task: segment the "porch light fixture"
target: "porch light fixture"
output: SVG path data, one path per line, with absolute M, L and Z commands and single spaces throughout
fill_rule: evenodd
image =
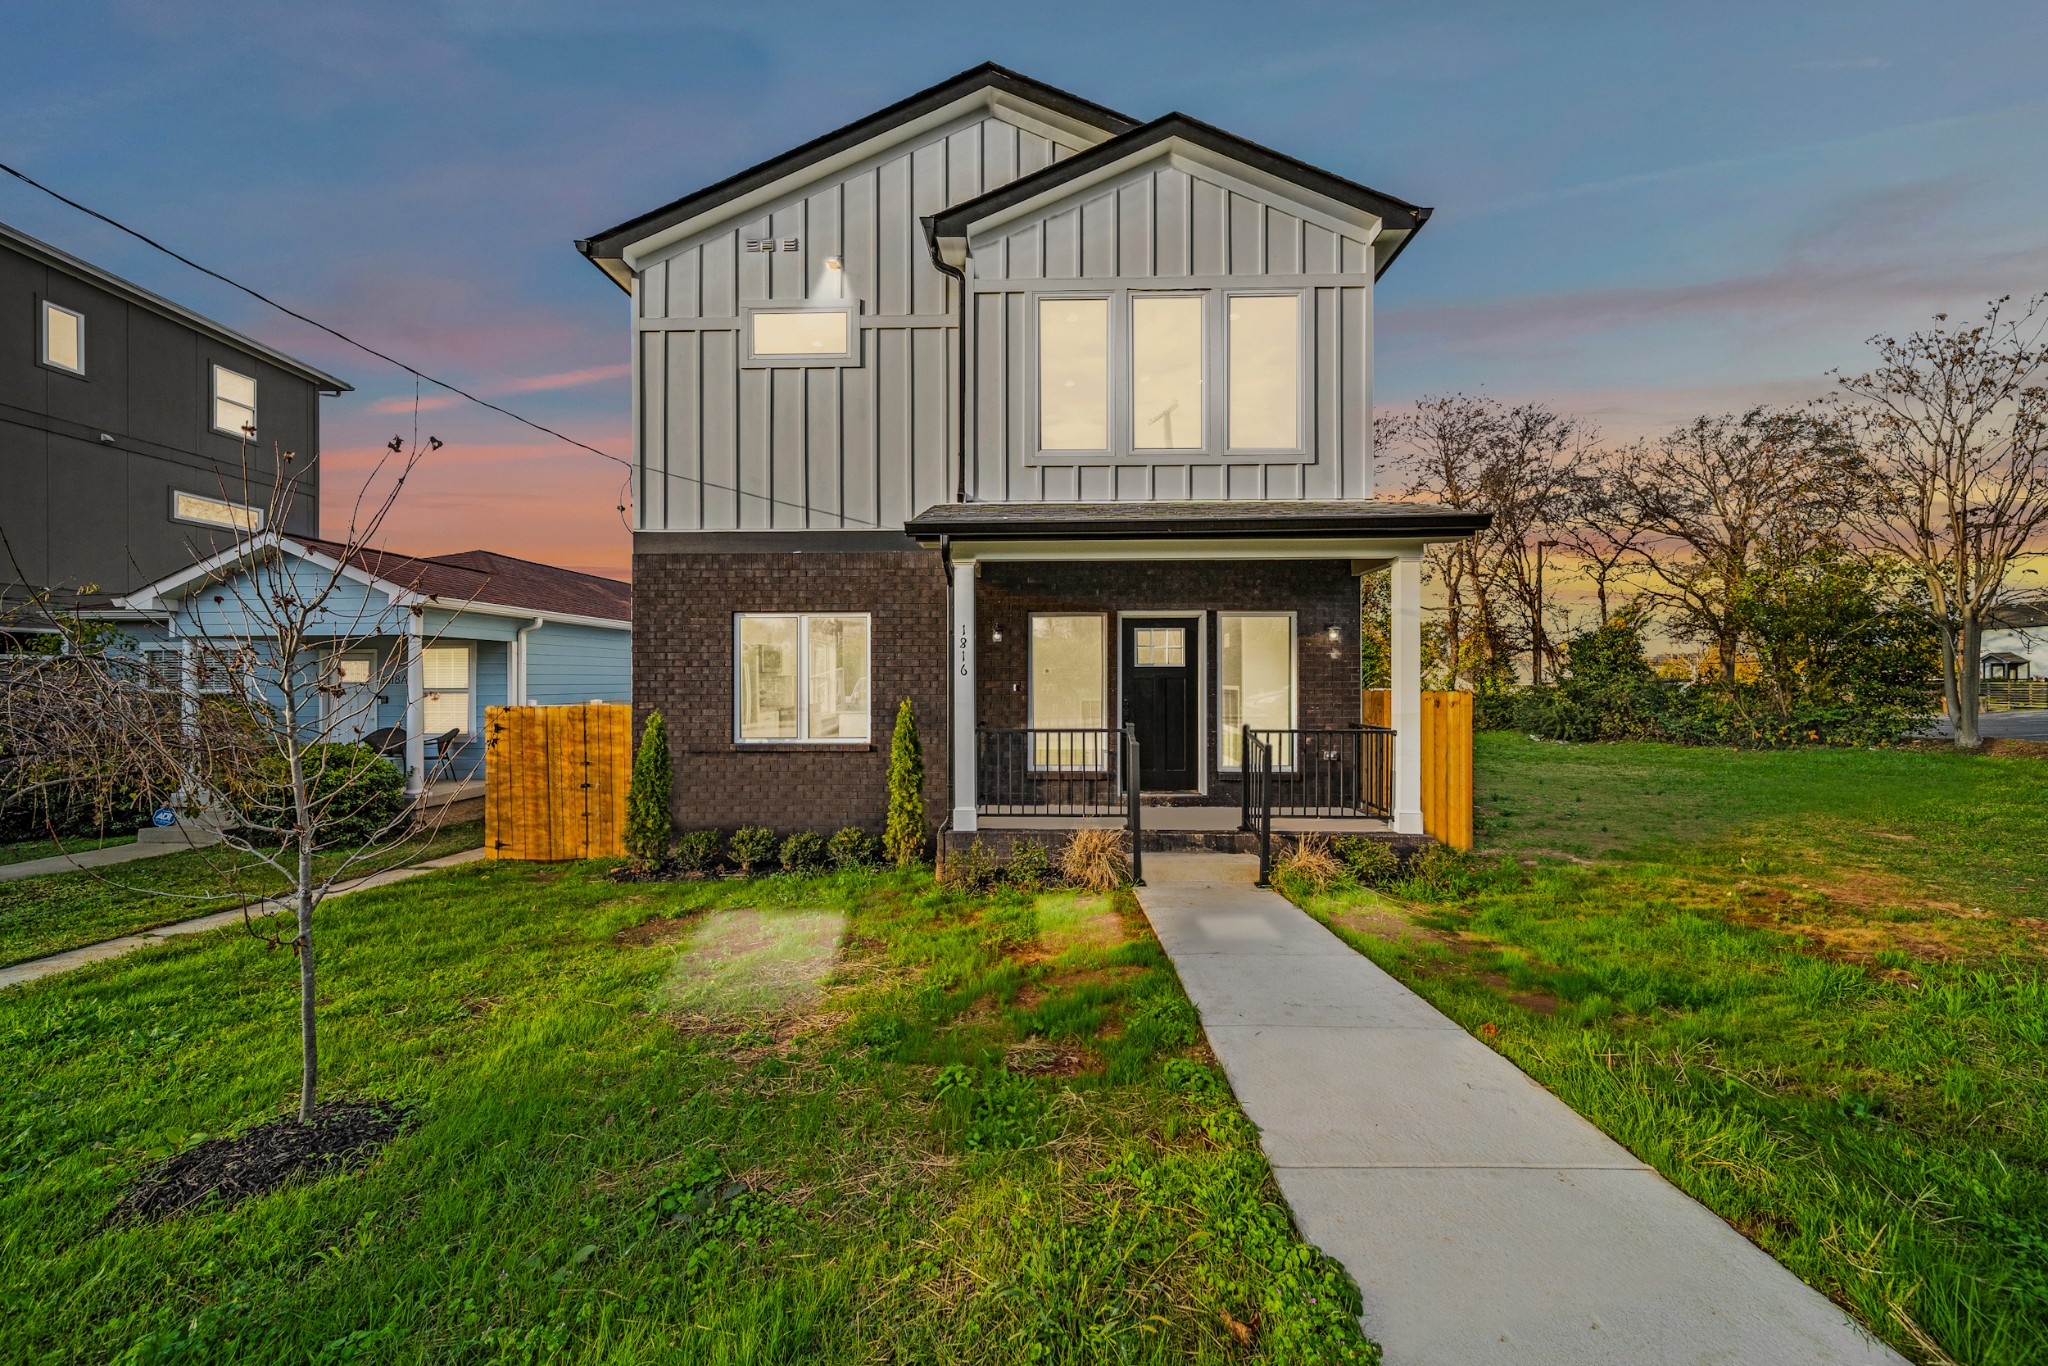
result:
M 1327 626 L 1326 631 L 1329 640 L 1334 643 L 1340 643 L 1342 639 L 1342 626 L 1334 623 Z
M 991 636 L 992 643 L 1001 643 L 1003 639 L 1003 633 L 1002 629 L 999 625 L 992 627 Z

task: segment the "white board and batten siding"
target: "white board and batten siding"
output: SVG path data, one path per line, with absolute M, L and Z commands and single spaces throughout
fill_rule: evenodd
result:
M 932 265 L 920 219 L 1072 154 L 1080 141 L 1059 141 L 983 110 L 811 183 L 761 211 L 684 239 L 640 266 L 635 279 L 635 402 L 641 486 L 637 502 L 642 530 L 894 529 L 920 510 L 953 497 L 959 313 L 956 283 Z M 742 365 L 742 308 L 757 304 L 814 302 L 839 297 L 837 275 L 859 304 L 856 365 L 756 368 Z M 745 250 L 748 239 L 797 239 L 796 252 Z

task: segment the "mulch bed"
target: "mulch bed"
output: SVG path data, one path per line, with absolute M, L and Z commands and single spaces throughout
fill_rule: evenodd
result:
M 299 1178 L 316 1179 L 360 1168 L 407 1125 L 409 1117 L 404 1107 L 382 1102 L 324 1102 L 315 1106 L 313 1122 L 302 1126 L 295 1115 L 275 1119 L 236 1137 L 209 1139 L 169 1159 L 135 1181 L 117 1204 L 110 1218 L 160 1219 L 174 1215 L 214 1198 L 229 1206 L 273 1190 Z

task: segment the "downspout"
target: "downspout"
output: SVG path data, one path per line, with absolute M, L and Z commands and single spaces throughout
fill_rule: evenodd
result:
M 946 775 L 947 798 L 945 819 L 940 826 L 941 834 L 950 827 L 954 800 L 953 785 L 955 757 L 951 754 L 954 734 L 953 641 L 955 625 L 953 618 L 954 596 L 952 590 L 955 569 L 951 560 L 950 535 L 941 534 L 938 545 L 944 584 L 947 623 L 942 651 L 945 707 L 944 734 L 947 738 L 948 771 Z M 939 862 L 943 859 L 943 839 L 939 843 Z
M 968 291 L 963 268 L 950 265 L 943 259 L 939 249 L 933 217 L 921 218 L 927 239 L 928 248 L 934 267 L 959 285 L 960 313 L 956 349 L 957 388 L 956 399 L 956 503 L 967 503 L 967 377 Z
M 516 687 L 512 692 L 511 705 L 522 706 L 528 705 L 527 642 L 527 633 L 544 625 L 546 618 L 536 617 L 529 624 L 518 628 L 515 634 L 513 663 L 516 668 Z

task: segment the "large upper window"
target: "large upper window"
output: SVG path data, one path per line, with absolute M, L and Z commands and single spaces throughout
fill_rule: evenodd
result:
M 422 653 L 424 696 L 423 735 L 434 736 L 453 731 L 468 735 L 472 730 L 472 654 L 468 644 L 426 646 Z
M 1034 737 L 1032 763 L 1035 768 L 1100 767 L 1105 753 L 1102 731 L 1107 715 L 1107 621 L 1101 614 L 1036 614 L 1031 617 L 1029 706 L 1031 729 L 1042 732 Z
M 1228 315 L 1228 442 L 1233 450 L 1292 450 L 1300 447 L 1301 356 L 1300 351 L 1300 297 L 1294 294 L 1230 296 Z
M 1290 613 L 1219 613 L 1219 747 L 1221 768 L 1240 769 L 1243 761 L 1243 728 L 1289 730 L 1295 726 L 1294 621 Z M 1276 745 L 1274 761 L 1286 767 L 1293 763 L 1292 744 L 1289 736 Z
M 862 614 L 741 614 L 736 617 L 736 731 L 741 741 L 866 742 L 871 734 L 870 618 Z
M 44 364 L 78 375 L 85 374 L 84 317 L 81 313 L 44 300 L 40 310 L 40 358 Z
M 1204 304 L 1201 295 L 1136 295 L 1132 299 L 1131 367 L 1132 381 L 1132 449 L 1199 449 L 1203 446 L 1204 408 Z
M 213 425 L 216 431 L 232 436 L 254 438 L 257 422 L 257 385 L 253 378 L 216 365 L 212 367 L 213 383 Z
M 1109 301 L 1105 298 L 1044 298 L 1039 302 L 1039 446 L 1041 450 L 1099 452 L 1108 448 L 1108 367 Z
M 263 528 L 264 516 L 262 509 L 183 491 L 174 491 L 171 516 L 176 520 L 250 533 L 258 532 Z

